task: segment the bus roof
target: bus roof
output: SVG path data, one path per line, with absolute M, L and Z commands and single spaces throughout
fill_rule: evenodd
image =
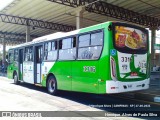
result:
M 77 34 L 82 30 L 88 29 L 88 28 L 92 27 L 97 28 L 97 26 L 99 26 L 103 25 L 107 23 L 114 22 L 112 21 L 107 21 L 109 22 L 105 22 L 100 24 L 95 25 L 80 29 L 68 32 L 59 32 L 47 35 L 40 37 L 34 39 L 33 41 L 21 44 L 14 47 L 14 48 L 26 46 L 31 45 L 37 43 L 39 43 L 51 40 L 62 38 L 69 36 L 76 35 Z
M 76 34 L 81 30 L 79 29 L 77 30 L 76 30 L 69 32 L 59 32 L 51 34 L 36 38 L 32 41 L 30 42 L 25 43 L 15 46 L 16 47 L 14 48 L 19 47 L 30 45 L 36 43 L 44 42 L 50 40 L 58 39 L 64 37 L 71 36 Z

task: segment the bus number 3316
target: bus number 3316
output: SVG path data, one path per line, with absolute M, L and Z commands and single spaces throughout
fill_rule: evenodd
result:
M 84 66 L 83 68 L 83 72 L 90 72 L 95 73 L 96 71 L 96 67 L 94 66 Z

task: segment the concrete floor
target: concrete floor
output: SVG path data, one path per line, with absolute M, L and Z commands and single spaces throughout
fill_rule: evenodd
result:
M 28 84 L 29 88 L 25 86 L 21 86 L 13 84 L 13 81 L 5 78 L 2 79 L 0 81 L 0 95 L 2 98 L 0 99 L 0 103 L 8 103 L 6 104 L 0 104 L 0 111 L 15 111 L 19 110 L 26 111 L 51 111 L 74 110 L 72 111 L 81 110 L 81 109 L 91 111 L 89 110 L 94 110 L 94 109 L 88 106 L 66 99 L 60 97 L 54 96 L 47 94 L 45 89 L 38 87 L 37 87 L 35 91 L 34 86 L 30 86 L 34 88 L 30 88 Z M 42 90 L 43 91 L 38 91 L 38 90 Z
M 101 109 L 90 107 L 90 100 L 94 101 L 95 100 L 96 102 L 95 98 L 89 98 L 89 102 L 87 99 L 88 94 L 78 93 L 73 93 L 73 96 L 72 94 L 71 96 L 72 92 L 62 92 L 62 95 L 58 96 L 53 96 L 48 94 L 45 88 L 38 87 L 33 85 L 25 84 L 17 85 L 13 84 L 13 80 L 8 79 L 4 77 L 0 77 L 0 111 L 101 111 L 104 109 Z M 84 119 L 89 120 L 96 119 L 115 120 L 139 120 L 143 118 L 123 117 L 105 117 L 107 118 L 101 117 L 94 117 L 96 118 L 91 117 L 87 117 Z M 61 117 L 59 118 L 50 118 L 53 119 L 65 119 L 70 120 L 75 119 L 82 120 L 82 118 L 64 117 L 66 118 Z M 114 100 L 116 101 L 115 97 Z M 93 101 L 92 105 L 94 103 Z M 112 99 L 111 102 L 113 101 Z

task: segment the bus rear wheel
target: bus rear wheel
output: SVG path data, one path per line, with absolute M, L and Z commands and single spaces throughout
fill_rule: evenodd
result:
M 14 73 L 13 80 L 14 78 L 14 83 L 18 85 L 19 83 L 20 85 L 20 81 L 18 81 L 18 77 L 17 73 Z
M 57 83 L 56 79 L 52 76 L 50 76 L 47 81 L 47 87 L 48 93 L 53 95 L 57 95 L 57 91 L 58 93 L 57 88 Z

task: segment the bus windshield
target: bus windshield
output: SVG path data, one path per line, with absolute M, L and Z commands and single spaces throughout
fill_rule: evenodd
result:
M 114 28 L 114 45 L 117 50 L 124 53 L 138 53 L 143 54 L 141 53 L 146 53 L 148 48 L 148 33 L 146 29 L 138 29 L 138 27 L 133 27 L 122 25 L 115 25 Z

